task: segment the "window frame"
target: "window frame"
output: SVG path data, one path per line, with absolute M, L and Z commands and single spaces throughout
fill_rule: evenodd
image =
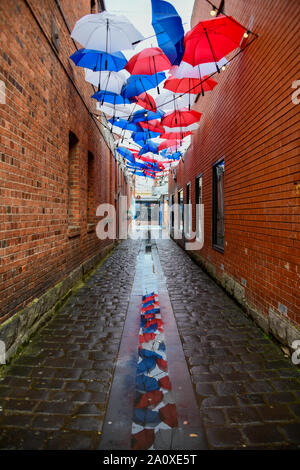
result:
M 221 253 L 224 253 L 225 245 L 225 157 L 224 155 L 216 161 L 212 166 L 212 248 Z M 217 202 L 218 200 L 216 172 L 216 168 L 222 163 L 224 163 L 224 181 L 223 204 L 223 222 L 224 226 L 223 228 L 224 232 L 223 239 L 223 246 L 217 243 L 217 213 L 218 207 Z

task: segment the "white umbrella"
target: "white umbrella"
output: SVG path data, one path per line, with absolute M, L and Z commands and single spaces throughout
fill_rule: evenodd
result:
M 89 69 L 85 69 L 85 80 L 94 85 L 98 87 L 100 85 L 100 90 L 110 91 L 120 95 L 122 87 L 126 80 L 125 76 L 122 72 L 104 71 L 93 71 Z
M 166 112 L 170 111 L 174 111 L 174 109 L 180 109 L 186 107 L 193 104 L 196 98 L 196 94 L 185 94 L 183 95 L 169 91 L 166 91 L 160 95 L 159 94 L 155 100 L 158 109 Z
M 130 104 L 120 105 L 114 105 L 109 103 L 105 103 L 101 106 L 101 102 L 97 102 L 96 104 L 96 108 L 97 110 L 109 115 L 110 116 L 123 117 L 121 118 L 130 116 L 133 112 L 133 107 L 135 106 Z
M 122 15 L 115 15 L 104 11 L 97 14 L 92 14 L 86 15 L 77 21 L 71 34 L 71 37 L 87 49 L 91 49 L 111 53 L 127 49 L 133 49 L 136 43 L 144 40 L 144 37 L 126 17 Z
M 171 75 L 179 79 L 186 78 L 194 78 L 199 79 L 211 74 L 217 72 L 216 63 L 214 62 L 200 64 L 194 67 L 186 62 L 182 62 L 179 66 L 176 65 L 171 67 L 170 71 Z M 220 70 L 222 66 L 225 66 L 228 62 L 226 58 L 222 58 L 217 64 Z

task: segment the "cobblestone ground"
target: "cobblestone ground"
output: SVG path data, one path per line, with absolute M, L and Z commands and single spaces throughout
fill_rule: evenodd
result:
M 99 449 L 102 428 L 132 285 L 140 242 L 127 240 L 121 243 L 89 279 L 67 302 L 50 322 L 38 332 L 16 360 L 8 366 L 0 383 L 0 449 Z M 195 264 L 180 247 L 170 240 L 157 240 L 159 254 L 185 355 L 189 367 L 210 449 L 298 448 L 300 441 L 300 374 L 275 343 L 266 337 L 251 320 L 247 318 L 238 305 Z
M 280 348 L 271 340 L 248 318 L 234 301 L 209 277 L 189 257 L 177 244 L 170 240 L 161 240 L 157 242 L 161 264 L 166 278 L 168 290 L 173 309 L 200 409 L 209 444 L 212 449 L 229 448 L 265 449 L 300 448 L 300 372 L 283 354 Z
M 97 449 L 100 441 L 102 426 L 116 359 L 134 277 L 139 242 L 132 243 L 128 240 L 119 245 L 82 287 L 71 297 L 46 327 L 36 334 L 32 341 L 13 364 L 7 367 L 4 378 L 0 382 L 0 402 L 2 409 L 0 413 L 0 449 Z

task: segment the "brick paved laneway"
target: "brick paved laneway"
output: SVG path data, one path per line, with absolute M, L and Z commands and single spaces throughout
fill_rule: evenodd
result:
M 122 243 L 60 310 L 52 321 L 37 334 L 14 363 L 8 366 L 0 383 L 1 412 L 0 417 L 0 449 L 99 449 L 108 399 L 133 282 L 140 242 L 128 240 Z M 199 407 L 204 430 L 211 449 L 230 448 L 296 448 L 300 442 L 300 375 L 289 359 L 284 358 L 280 348 L 265 336 L 241 310 L 172 240 L 157 240 L 157 247 L 170 298 Z

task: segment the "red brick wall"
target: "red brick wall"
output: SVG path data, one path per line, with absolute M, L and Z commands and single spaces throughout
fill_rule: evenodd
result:
M 95 110 L 94 100 L 90 98 L 93 91 L 91 86 L 85 82 L 83 70 L 74 66 L 69 57 L 76 49 L 59 8 L 54 0 L 17 0 L 1 0 L 0 5 L 0 79 L 6 84 L 6 104 L 0 104 L 0 323 L 64 277 L 73 269 L 97 253 L 111 242 L 98 240 L 93 226 L 86 224 L 98 221 L 88 210 L 91 195 L 88 191 L 88 151 L 94 156 L 92 181 L 94 210 L 102 202 L 113 203 L 117 182 L 117 172 L 112 155 L 102 136 L 99 123 L 88 113 Z M 90 0 L 61 0 L 67 21 L 72 29 L 78 18 L 90 12 Z M 72 188 L 69 179 L 69 131 L 76 135 L 78 142 L 72 168 Z M 60 48 L 57 53 L 51 44 L 51 28 L 52 16 L 60 34 Z M 75 200 L 70 202 L 75 214 L 68 215 L 68 191 Z M 76 236 L 70 238 L 69 224 L 78 227 L 73 232 Z
M 300 78 L 297 44 L 300 9 L 299 0 L 280 0 L 225 0 L 225 12 L 247 27 L 253 18 L 252 30 L 260 37 L 235 59 L 225 72 L 214 76 L 218 84 L 213 91 L 200 98 L 194 109 L 203 113 L 199 128 L 177 172 L 177 182 L 170 178 L 170 194 L 183 187 L 186 195 L 186 184 L 190 181 L 192 185 L 192 202 L 195 203 L 195 176 L 203 173 L 203 200 L 205 207 L 205 243 L 199 254 L 216 267 L 218 277 L 222 276 L 221 264 L 225 272 L 241 284 L 242 278 L 246 280 L 245 292 L 247 304 L 266 315 L 270 307 L 277 311 L 280 303 L 287 307 L 287 315 L 291 321 L 300 324 L 299 267 L 299 190 L 300 174 L 299 141 L 299 105 L 292 104 L 292 83 Z M 212 249 L 212 165 L 223 155 L 225 160 L 225 245 L 224 254 Z M 196 0 L 193 19 L 193 26 L 203 19 L 209 19 L 210 7 L 204 0 Z M 193 211 L 193 227 L 195 231 L 195 211 Z

